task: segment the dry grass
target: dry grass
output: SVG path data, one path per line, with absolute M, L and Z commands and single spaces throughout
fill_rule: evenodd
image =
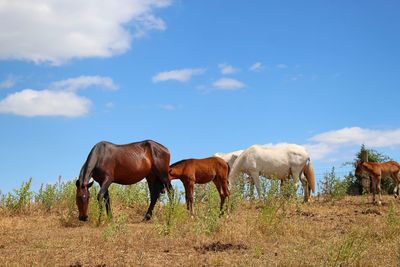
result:
M 324 202 L 317 199 L 308 204 L 299 204 L 293 201 L 282 208 L 274 215 L 280 219 L 269 224 L 262 217 L 265 212 L 265 204 L 241 202 L 229 216 L 219 219 L 219 226 L 211 234 L 199 232 L 197 218 L 190 219 L 186 215 L 176 221 L 179 225 L 167 235 L 157 232 L 157 218 L 161 216 L 162 208 L 158 203 L 154 221 L 146 223 L 141 222 L 142 216 L 135 210 L 114 204 L 114 223 L 106 224 L 97 227 L 90 223 L 81 223 L 76 227 L 65 227 L 60 220 L 60 215 L 56 212 L 46 214 L 40 211 L 31 211 L 27 214 L 10 216 L 4 213 L 0 215 L 0 266 L 170 266 L 396 266 L 400 264 L 400 202 L 396 201 L 390 196 L 384 196 L 384 205 L 380 207 L 372 205 L 367 197 L 350 197 L 334 202 Z

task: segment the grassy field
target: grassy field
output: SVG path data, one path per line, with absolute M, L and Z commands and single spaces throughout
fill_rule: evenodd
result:
M 72 188 L 70 198 L 54 200 L 52 205 L 45 204 L 37 199 L 35 203 L 26 203 L 24 207 L 16 212 L 4 206 L 0 211 L 0 266 L 7 266 L 400 266 L 400 202 L 391 196 L 383 196 L 383 206 L 372 205 L 370 196 L 345 197 L 338 200 L 327 200 L 315 197 L 311 203 L 303 204 L 300 199 L 294 198 L 288 199 L 278 194 L 267 195 L 264 201 L 248 201 L 239 196 L 231 196 L 229 215 L 218 218 L 218 197 L 215 190 L 208 190 L 195 206 L 196 216 L 192 218 L 188 217 L 183 203 L 177 193 L 174 201 L 158 203 L 152 221 L 142 223 L 142 218 L 146 210 L 145 187 L 137 188 L 133 187 L 125 192 L 111 191 L 114 218 L 109 221 L 104 218 L 101 224 L 97 226 L 96 219 L 97 204 L 91 201 L 90 221 L 84 223 L 77 220 Z M 126 200 L 133 195 L 143 194 L 140 199 Z M 3 204 L 7 201 L 3 196 Z

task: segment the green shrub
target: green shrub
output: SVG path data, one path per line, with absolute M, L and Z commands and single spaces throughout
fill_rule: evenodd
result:
M 279 190 L 279 181 L 275 179 L 269 180 L 264 178 L 260 181 L 265 191 L 263 201 L 264 199 L 264 204 L 259 215 L 257 220 L 258 226 L 262 233 L 269 233 L 277 230 L 284 219 L 286 214 L 286 206 L 288 202 L 288 191 L 291 190 L 289 186 L 285 189 Z
M 324 196 L 326 200 L 339 200 L 345 197 L 347 193 L 348 187 L 348 181 L 345 179 L 341 180 L 336 176 L 335 169 L 333 166 L 331 172 L 325 174 L 322 181 L 320 183 L 321 192 L 323 196 Z
M 61 224 L 66 227 L 75 227 L 79 225 L 78 217 L 79 213 L 76 204 L 76 187 L 74 179 L 73 181 L 69 181 L 61 184 L 61 191 L 60 195 L 61 195 L 59 206 Z
M 154 218 L 154 224 L 155 228 L 160 235 L 171 235 L 174 231 L 178 229 L 179 225 L 183 223 L 187 218 L 187 212 L 183 205 L 182 205 L 181 201 L 183 194 L 181 191 L 180 193 L 176 187 L 168 194 L 169 201 L 160 201 L 162 206 L 160 208 L 161 212 L 160 212 L 159 216 Z
M 31 181 L 32 183 L 32 178 L 30 178 L 27 182 L 23 182 L 20 188 L 18 189 L 14 189 L 13 192 L 8 193 L 4 198 L 2 202 L 4 206 L 7 210 L 13 214 L 17 214 L 22 213 L 27 211 L 31 203 L 32 198 L 34 193 L 30 191 Z
M 109 190 L 111 198 L 116 201 L 120 203 L 125 207 L 134 208 L 136 209 L 138 213 L 142 214 L 144 210 L 148 207 L 149 203 L 149 192 L 147 182 L 141 182 L 131 185 L 126 186 L 118 185 L 112 185 Z
M 219 231 L 220 227 L 220 197 L 218 192 L 213 183 L 208 183 L 205 187 L 205 196 L 204 203 L 196 203 L 194 208 L 195 212 L 195 231 L 199 234 L 203 234 L 210 235 L 215 233 Z
M 393 201 L 392 200 L 389 208 L 388 213 L 386 220 L 386 232 L 387 236 L 392 237 L 396 237 L 399 235 L 400 231 L 400 219 L 397 213 L 396 207 Z
M 116 220 L 108 225 L 107 226 L 104 230 L 102 234 L 102 238 L 106 241 L 111 240 L 109 239 L 114 239 L 119 236 L 119 235 L 124 234 L 127 232 L 127 226 L 126 224 L 127 218 L 126 214 L 122 213 L 116 219 Z
M 58 191 L 58 185 L 56 184 L 52 185 L 50 184 L 46 184 L 44 188 L 44 186 L 42 183 L 41 186 L 38 192 L 35 196 L 35 203 L 39 204 L 41 208 L 47 212 L 50 212 L 52 208 L 56 205 L 60 199 L 61 192 Z
M 327 261 L 325 265 L 328 266 L 361 266 L 360 263 L 364 252 L 367 250 L 368 246 L 367 242 L 366 234 L 360 234 L 355 232 L 350 234 L 338 245 L 331 247 Z

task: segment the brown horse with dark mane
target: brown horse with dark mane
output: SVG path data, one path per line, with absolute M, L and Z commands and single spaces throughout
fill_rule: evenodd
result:
M 228 187 L 229 183 L 228 179 L 229 173 L 229 165 L 222 159 L 218 157 L 208 157 L 210 158 L 198 159 L 190 159 L 182 160 L 171 165 L 169 172 L 171 179 L 180 179 L 185 187 L 185 191 L 187 208 L 193 216 L 193 204 L 194 184 L 204 184 L 213 181 L 219 193 L 221 200 L 220 208 L 221 216 L 223 213 L 223 207 L 226 197 L 228 197 L 230 193 Z
M 147 220 L 151 218 L 153 209 L 161 191 L 166 188 L 170 191 L 171 185 L 168 174 L 169 168 L 170 154 L 167 148 L 157 142 L 150 140 L 145 141 L 138 142 L 122 145 L 118 145 L 105 141 L 97 143 L 90 152 L 80 172 L 79 178 L 76 182 L 76 202 L 79 212 L 79 220 L 86 221 L 90 194 L 88 189 L 92 186 L 93 181 L 89 183 L 90 177 L 99 183 L 101 188 L 98 194 L 97 198 L 100 204 L 100 210 L 99 221 L 101 216 L 102 210 L 101 202 L 104 197 L 107 215 L 111 215 L 110 199 L 108 189 L 112 182 L 124 185 L 134 184 L 146 177 L 150 193 L 150 205 L 144 219 Z
M 396 185 L 394 192 L 396 199 L 399 194 L 399 190 L 400 178 L 399 174 L 400 170 L 400 164 L 394 161 L 390 161 L 382 163 L 366 162 L 360 162 L 362 161 L 356 163 L 356 167 L 355 174 L 358 178 L 364 174 L 372 178 L 372 185 L 373 201 L 375 204 L 375 191 L 377 191 L 379 198 L 378 205 L 381 205 L 381 181 L 382 177 L 391 177 Z

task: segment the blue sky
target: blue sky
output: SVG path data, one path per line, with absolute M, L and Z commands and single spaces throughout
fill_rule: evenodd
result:
M 66 180 L 76 177 L 92 146 L 103 139 L 120 144 L 152 138 L 169 148 L 172 161 L 193 157 L 200 158 L 219 152 L 228 152 L 257 144 L 296 143 L 307 146 L 313 159 L 316 172 L 320 174 L 351 159 L 362 143 L 399 160 L 400 138 L 400 66 L 400 3 L 396 1 L 227 1 L 118 0 L 106 2 L 90 1 L 24 1 L 2 0 L 0 7 L 0 159 L 0 191 L 7 192 L 32 176 L 35 189 L 43 182 L 55 182 L 59 174 Z

